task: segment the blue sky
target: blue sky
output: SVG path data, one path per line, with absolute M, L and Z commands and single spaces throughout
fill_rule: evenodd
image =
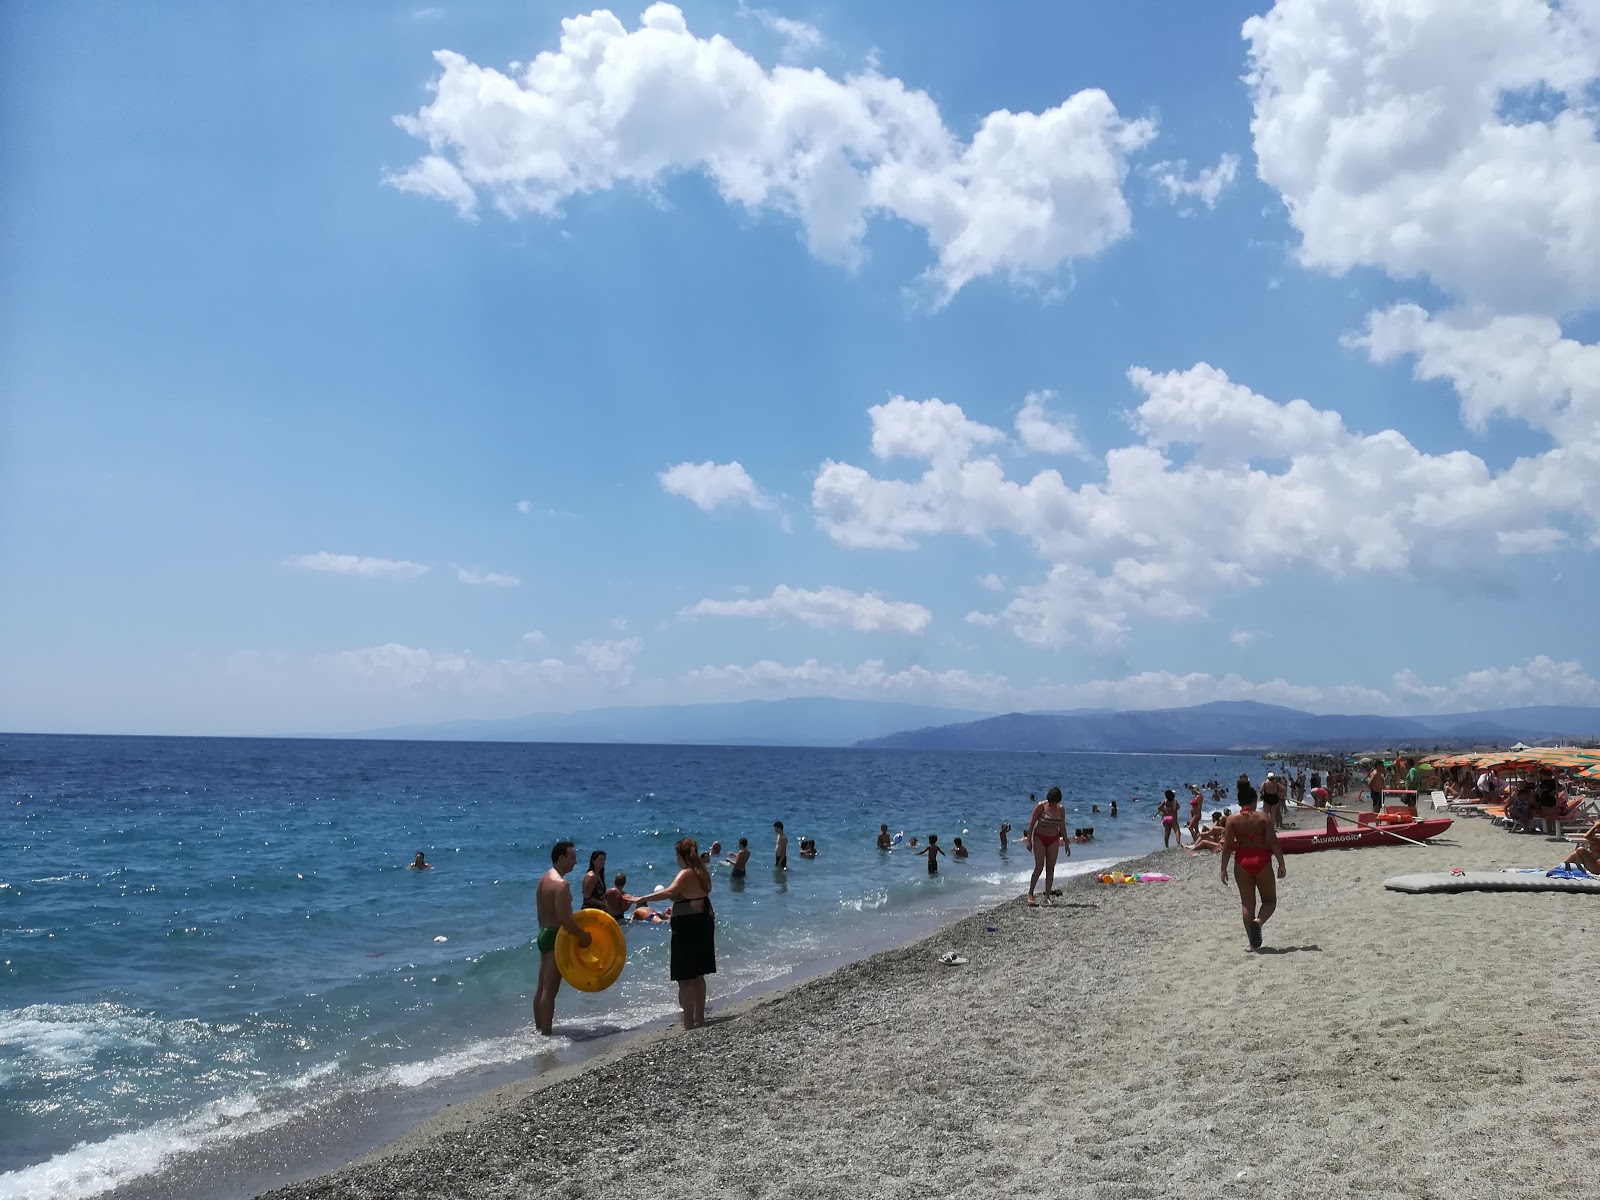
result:
M 1600 498 L 1600 15 L 1581 5 L 1265 0 L 1254 4 L 635 6 L 606 15 L 552 4 L 9 5 L 3 15 L 6 262 L 0 304 L 0 729 L 269 734 L 639 703 L 833 693 L 986 708 L 1147 707 L 1243 696 L 1325 711 L 1417 711 L 1600 701 L 1595 605 Z

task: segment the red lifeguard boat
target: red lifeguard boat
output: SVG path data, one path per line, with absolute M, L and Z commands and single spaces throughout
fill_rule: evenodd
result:
M 1343 826 L 1318 830 L 1301 830 L 1279 833 L 1277 839 L 1285 854 L 1371 846 L 1398 845 L 1428 840 L 1448 830 L 1454 822 L 1450 818 L 1430 817 L 1417 820 L 1385 823 L 1375 821 L 1357 826 Z

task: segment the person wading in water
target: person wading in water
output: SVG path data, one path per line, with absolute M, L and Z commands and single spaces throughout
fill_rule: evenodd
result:
M 1256 810 L 1256 798 L 1253 791 L 1239 795 L 1240 812 L 1227 819 L 1221 851 L 1221 880 L 1227 882 L 1230 857 L 1235 860 L 1234 875 L 1240 898 L 1242 915 L 1251 950 L 1259 949 L 1262 944 L 1262 927 L 1276 909 L 1276 881 L 1286 876 L 1284 858 L 1272 819 Z M 1276 860 L 1276 880 L 1271 870 L 1272 860 Z

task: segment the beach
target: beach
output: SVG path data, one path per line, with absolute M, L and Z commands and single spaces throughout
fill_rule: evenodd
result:
M 1054 908 L 1028 909 L 1019 901 L 958 921 L 928 938 L 744 1005 L 718 1012 L 715 985 L 707 1028 L 643 1035 L 597 1060 L 457 1104 L 385 1149 L 332 1174 L 270 1192 L 272 1200 L 381 1196 L 659 1197 L 669 1191 L 728 1197 L 989 1195 L 1011 1190 L 1069 1197 L 1378 1196 L 1498 1198 L 1592 1191 L 1592 1135 L 1586 1123 L 1598 1095 L 1587 1045 L 1600 1015 L 1595 939 L 1600 909 L 1592 897 L 1511 893 L 1413 896 L 1384 891 L 1382 879 L 1412 871 L 1550 865 L 1565 853 L 1543 837 L 1508 835 L 1481 819 L 1463 819 L 1434 845 L 1292 855 L 1263 954 L 1248 953 L 1233 887 L 1219 882 L 1217 856 L 1161 851 L 1131 866 L 1175 875 L 1173 882 L 1116 886 L 1074 879 Z M 938 956 L 953 948 L 970 962 L 943 966 Z

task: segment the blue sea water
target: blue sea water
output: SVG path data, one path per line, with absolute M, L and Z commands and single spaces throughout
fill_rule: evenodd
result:
M 751 840 L 753 866 L 741 887 L 717 871 L 718 973 L 709 983 L 710 1006 L 915 936 L 942 918 L 1020 894 L 1032 862 L 1017 843 L 1002 856 L 996 833 L 1002 819 L 1023 830 L 1030 794 L 1058 784 L 1066 791 L 1070 826 L 1095 825 L 1098 844 L 1078 847 L 1070 869 L 1088 870 L 1160 845 L 1152 811 L 1161 789 L 1260 769 L 1258 761 L 1229 758 L 1069 754 L 951 754 L 852 750 L 78 737 L 0 735 L 0 810 L 6 853 L 0 863 L 0 1196 L 83 1198 L 151 1177 L 225 1144 L 338 1109 L 356 1095 L 402 1095 L 515 1068 L 525 1075 L 578 1052 L 597 1037 L 662 1022 L 676 1014 L 664 928 L 630 928 L 628 965 L 616 986 L 593 996 L 562 989 L 553 1040 L 532 1035 L 534 889 L 558 837 L 577 840 L 581 870 L 595 848 L 637 893 L 670 880 L 677 838 Z M 879 822 L 917 836 L 964 837 L 972 860 L 944 863 L 937 879 L 906 849 L 882 855 L 873 845 Z M 788 872 L 771 868 L 773 820 L 785 821 L 791 846 Z M 798 858 L 799 837 L 817 838 L 819 859 Z M 436 869 L 406 869 L 419 848 Z M 1121 819 L 1089 812 L 1120 800 Z

